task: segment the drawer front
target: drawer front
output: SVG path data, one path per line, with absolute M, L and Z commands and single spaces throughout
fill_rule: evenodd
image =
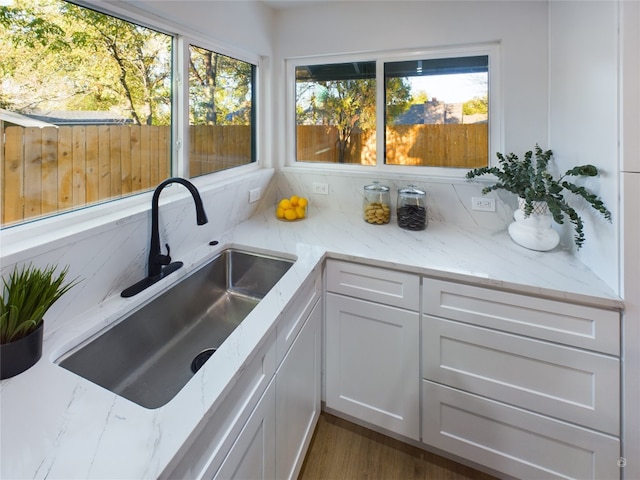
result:
M 621 470 L 617 465 L 620 453 L 620 443 L 618 439 L 487 399 L 429 382 L 423 381 L 423 442 L 432 446 L 517 478 L 562 479 L 573 478 L 598 480 L 620 479 Z
M 433 279 L 425 278 L 423 282 L 423 303 L 424 313 L 556 342 L 618 356 L 620 352 L 620 315 L 618 311 L 601 309 L 523 295 Z
M 319 275 L 315 275 L 311 280 L 307 282 L 296 295 L 293 304 L 286 308 L 277 324 L 277 364 L 279 365 L 292 344 L 301 328 L 321 296 L 322 287 L 321 283 L 321 279 Z
M 591 428 L 615 435 L 619 435 L 620 364 L 616 358 L 465 324 L 423 315 L 422 347 L 423 351 L 423 376 L 427 379 Z
M 328 260 L 326 265 L 327 285 L 327 290 L 332 292 L 416 311 L 419 311 L 420 277 L 416 275 L 375 267 L 334 260 Z

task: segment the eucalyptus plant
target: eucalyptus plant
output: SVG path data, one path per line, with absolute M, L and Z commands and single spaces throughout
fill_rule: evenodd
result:
M 576 185 L 567 179 L 567 177 L 593 177 L 599 174 L 598 169 L 594 166 L 589 164 L 576 166 L 568 170 L 560 177 L 556 179 L 549 171 L 548 167 L 553 155 L 551 150 L 543 151 L 536 143 L 535 148 L 535 162 L 533 159 L 534 151 L 527 151 L 521 161 L 514 153 L 504 155 L 498 152 L 499 166 L 477 168 L 467 172 L 466 178 L 471 179 L 488 174 L 495 176 L 499 180 L 494 184 L 483 188 L 482 193 L 486 194 L 495 190 L 503 189 L 519 196 L 525 201 L 524 211 L 525 217 L 530 216 L 534 208 L 534 202 L 545 202 L 555 222 L 559 224 L 564 224 L 564 215 L 568 216 L 575 229 L 574 242 L 579 250 L 585 242 L 584 227 L 582 218 L 568 202 L 564 195 L 567 191 L 579 196 L 611 223 L 611 213 L 598 196 L 588 191 L 585 187 Z
M 21 267 L 20 270 L 16 265 L 8 279 L 3 278 L 3 291 L 0 297 L 0 344 L 10 343 L 26 336 L 35 331 L 43 320 L 43 316 L 56 301 L 76 284 L 77 280 L 65 282 L 68 271 L 68 266 L 56 274 L 57 266 L 48 266 L 42 269 L 30 265 Z

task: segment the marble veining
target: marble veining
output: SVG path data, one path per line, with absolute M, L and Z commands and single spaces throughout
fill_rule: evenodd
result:
M 317 177 L 311 176 L 292 185 L 278 180 L 273 188 L 265 188 L 265 198 L 258 211 L 243 222 L 234 224 L 220 213 L 239 215 L 240 203 L 233 196 L 245 195 L 245 187 L 230 186 L 234 195 L 214 195 L 221 203 L 208 207 L 209 221 L 223 226 L 202 231 L 196 227 L 191 205 L 175 207 L 181 220 L 173 225 L 187 232 L 180 239 L 168 239 L 176 258 L 186 264 L 163 283 L 155 285 L 133 299 L 118 298 L 119 288 L 142 273 L 147 242 L 130 245 L 138 230 L 149 228 L 142 222 L 127 222 L 117 228 L 126 230 L 123 236 L 106 236 L 101 242 L 116 242 L 134 260 L 127 272 L 119 272 L 104 259 L 93 260 L 81 249 L 74 253 L 85 257 L 96 277 L 104 275 L 111 296 L 83 302 L 88 287 L 78 289 L 55 311 L 46 335 L 43 359 L 30 370 L 0 384 L 2 402 L 1 457 L 0 477 L 9 478 L 87 479 L 92 478 L 155 478 L 167 468 L 205 416 L 216 409 L 230 386 L 269 337 L 274 334 L 276 321 L 307 278 L 327 257 L 346 259 L 436 277 L 617 309 L 623 305 L 615 293 L 569 252 L 559 249 L 544 253 L 525 250 L 511 241 L 503 226 L 510 208 L 501 206 L 500 221 L 478 223 L 461 205 L 454 214 L 445 210 L 434 200 L 428 228 L 418 233 L 399 229 L 395 222 L 377 227 L 362 221 L 356 193 L 362 188 L 361 179 L 346 177 L 340 181 L 349 190 L 338 203 L 310 195 L 309 219 L 290 223 L 277 221 L 272 210 L 278 195 L 295 193 Z M 295 264 L 190 382 L 166 406 L 150 411 L 81 378 L 53 363 L 60 355 L 156 295 L 228 246 L 238 246 L 274 253 L 283 253 L 297 258 Z M 458 196 L 460 187 L 437 185 L 439 202 L 463 203 Z M 213 237 L 221 242 L 216 246 L 207 245 Z M 66 251 L 58 258 L 62 261 L 72 252 Z M 160 212 L 173 210 L 166 204 Z

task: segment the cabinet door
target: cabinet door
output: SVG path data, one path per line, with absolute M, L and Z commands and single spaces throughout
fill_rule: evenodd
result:
M 419 439 L 419 313 L 328 293 L 326 304 L 326 405 L 330 408 L 412 439 Z
M 300 469 L 320 412 L 321 364 L 321 334 L 322 306 L 321 302 L 317 302 L 308 319 L 300 331 L 279 369 L 276 376 L 276 477 L 280 480 L 297 478 Z
M 214 478 L 218 480 L 233 479 L 245 479 L 258 480 L 275 478 L 275 386 L 273 380 L 267 389 L 242 430 Z

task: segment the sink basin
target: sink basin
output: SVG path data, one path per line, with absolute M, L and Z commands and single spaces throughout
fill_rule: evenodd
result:
M 292 260 L 235 249 L 227 249 L 202 267 L 105 332 L 65 355 L 57 362 L 60 366 L 144 407 L 152 409 L 160 407 L 170 401 L 288 270 L 294 264 Z

